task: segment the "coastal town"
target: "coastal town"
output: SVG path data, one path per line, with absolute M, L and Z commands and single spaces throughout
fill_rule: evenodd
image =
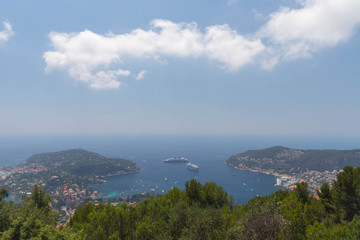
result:
M 346 165 L 356 165 L 356 162 L 360 162 L 360 150 L 308 150 L 294 149 L 278 146 L 269 148 L 258 150 L 253 150 L 231 156 L 226 162 L 228 165 L 240 170 L 246 170 L 255 172 L 259 172 L 276 176 L 276 185 L 288 189 L 293 190 L 298 182 L 307 182 L 309 191 L 316 196 L 316 193 L 324 182 L 328 182 L 331 187 L 338 175 Z
M 17 203 L 26 197 L 30 197 L 33 189 L 35 185 L 41 186 L 50 196 L 53 209 L 60 213 L 60 220 L 58 224 L 58 227 L 65 225 L 74 214 L 76 209 L 84 205 L 88 202 L 92 203 L 95 205 L 102 203 L 110 203 L 115 206 L 116 206 L 125 201 L 129 204 L 135 204 L 145 198 L 153 196 L 153 193 L 141 193 L 130 196 L 126 198 L 103 198 L 98 190 L 87 186 L 86 180 L 72 176 L 66 172 L 62 172 L 59 174 L 50 176 L 49 171 L 46 167 L 33 164 L 31 166 L 25 165 L 21 165 L 13 167 L 4 167 L 0 168 L 0 185 L 3 185 L 7 187 L 10 193 L 9 199 Z M 95 176 L 92 183 L 106 182 L 103 176 Z
M 122 201 L 134 202 L 137 199 L 144 197 L 145 193 L 138 196 L 131 196 L 126 199 L 109 199 L 103 198 L 97 189 L 89 187 L 89 184 L 106 182 L 105 176 L 138 172 L 140 169 L 135 163 L 128 160 L 120 159 L 108 159 L 98 154 L 89 152 L 81 149 L 35 155 L 28 159 L 25 163 L 11 167 L 0 167 L 0 185 L 5 186 L 10 192 L 9 198 L 16 203 L 31 195 L 35 185 L 41 186 L 44 190 L 51 198 L 52 207 L 60 213 L 60 225 L 65 224 L 74 213 L 75 209 L 79 208 L 89 202 L 96 204 L 106 202 L 117 204 Z M 87 171 L 82 170 L 87 168 Z
M 292 189 L 296 188 L 296 183 L 301 182 L 305 182 L 308 184 L 308 188 L 310 192 L 315 194 L 318 189 L 319 191 L 321 186 L 324 182 L 328 182 L 331 187 L 333 183 L 333 182 L 336 178 L 337 174 L 343 170 L 324 171 L 324 172 L 317 171 L 311 170 L 313 171 L 308 171 L 298 174 L 292 175 L 292 176 L 284 174 L 279 174 L 273 173 L 277 177 L 276 180 L 277 181 L 276 185 L 281 186 L 287 189 L 294 190 Z
M 280 186 L 286 189 L 292 190 L 296 187 L 296 183 L 302 182 L 306 182 L 308 184 L 308 188 L 310 192 L 316 195 L 317 190 L 320 190 L 321 185 L 325 182 L 328 182 L 331 187 L 333 182 L 336 178 L 338 173 L 342 172 L 342 169 L 338 170 L 328 171 L 319 171 L 311 170 L 303 172 L 290 174 L 280 173 L 274 171 L 270 169 L 271 170 L 256 168 L 249 168 L 241 164 L 235 167 L 236 169 L 249 171 L 262 173 L 275 176 L 276 180 L 275 186 Z

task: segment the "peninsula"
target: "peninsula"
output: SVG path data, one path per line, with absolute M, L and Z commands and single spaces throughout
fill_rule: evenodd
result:
M 309 150 L 295 149 L 279 146 L 258 150 L 251 150 L 231 156 L 225 163 L 238 169 L 265 173 L 274 175 L 278 177 L 277 184 L 289 188 L 293 187 L 295 183 L 304 180 L 309 184 L 310 189 L 314 190 L 318 189 L 321 184 L 326 181 L 332 184 L 338 172 L 342 170 L 345 166 L 350 165 L 355 167 L 360 166 L 360 149 L 348 150 Z
M 83 149 L 73 149 L 65 151 L 37 154 L 30 157 L 22 164 L 12 167 L 6 167 L 0 168 L 0 185 L 6 186 L 11 194 L 11 198 L 16 201 L 30 195 L 34 185 L 42 186 L 45 192 L 51 196 L 53 206 L 56 210 L 63 211 L 67 214 L 69 209 L 73 209 L 85 202 L 90 201 L 97 201 L 102 198 L 98 190 L 88 187 L 88 183 L 105 182 L 104 176 L 112 176 L 122 174 L 128 174 L 138 172 L 141 170 L 133 161 L 117 158 L 108 158 L 96 153 L 90 152 Z

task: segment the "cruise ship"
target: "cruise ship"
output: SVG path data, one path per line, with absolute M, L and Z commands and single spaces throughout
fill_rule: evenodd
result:
M 183 157 L 174 157 L 172 158 L 168 158 L 165 160 L 164 161 L 164 162 L 169 163 L 175 163 L 188 162 L 188 159 L 187 159 Z
M 192 171 L 197 171 L 195 172 L 199 171 L 199 167 L 197 165 L 190 163 L 188 163 L 187 166 L 188 169 Z

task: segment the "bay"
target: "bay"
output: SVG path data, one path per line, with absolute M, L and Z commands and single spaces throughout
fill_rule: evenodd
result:
M 228 166 L 224 163 L 231 155 L 253 149 L 259 149 L 279 145 L 295 148 L 316 149 L 348 149 L 359 148 L 359 138 L 304 137 L 249 136 L 219 135 L 178 135 L 174 136 L 166 135 L 84 135 L 80 136 L 60 135 L 56 136 L 0 136 L 0 166 L 10 166 L 18 164 L 24 161 L 33 154 L 78 148 L 82 148 L 109 157 L 119 157 L 134 161 L 142 168 L 141 172 L 133 174 L 108 177 L 106 183 L 91 185 L 99 190 L 102 195 L 109 198 L 114 197 L 124 197 L 138 193 L 151 192 L 158 194 L 165 193 L 174 186 L 184 190 L 184 183 L 194 178 L 203 183 L 212 181 L 223 187 L 234 199 L 234 203 L 245 203 L 256 195 L 265 196 L 276 191 L 281 188 L 274 185 L 276 181 L 274 176 L 246 171 L 237 170 Z M 199 166 L 199 172 L 194 172 L 187 169 L 185 163 L 164 163 L 163 160 L 170 157 L 185 157 L 191 162 Z

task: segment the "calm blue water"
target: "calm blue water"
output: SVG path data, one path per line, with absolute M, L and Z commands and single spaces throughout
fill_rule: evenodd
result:
M 118 196 L 123 197 L 142 192 L 150 192 L 161 193 L 166 192 L 174 186 L 183 189 L 186 181 L 195 178 L 202 183 L 213 181 L 222 186 L 234 198 L 236 203 L 245 203 L 256 195 L 267 195 L 276 191 L 280 188 L 275 186 L 275 177 L 263 174 L 236 170 L 224 164 L 224 161 L 234 154 L 253 149 L 257 149 L 279 145 L 296 148 L 315 149 L 349 149 L 360 148 L 360 138 L 334 138 L 328 137 L 324 138 L 316 137 L 309 138 L 301 137 L 256 137 L 234 136 L 126 136 L 90 136 L 34 136 L 0 137 L 0 166 L 9 166 L 21 163 L 33 154 L 52 151 L 57 151 L 75 148 L 83 148 L 87 150 L 97 152 L 108 157 L 119 157 L 135 161 L 143 170 L 135 174 L 110 177 L 107 183 L 93 185 L 106 197 L 113 197 Z M 200 168 L 199 172 L 188 171 L 185 164 L 172 164 L 164 163 L 163 160 L 169 157 L 177 157 L 179 156 L 186 157 L 193 163 L 197 164 Z

